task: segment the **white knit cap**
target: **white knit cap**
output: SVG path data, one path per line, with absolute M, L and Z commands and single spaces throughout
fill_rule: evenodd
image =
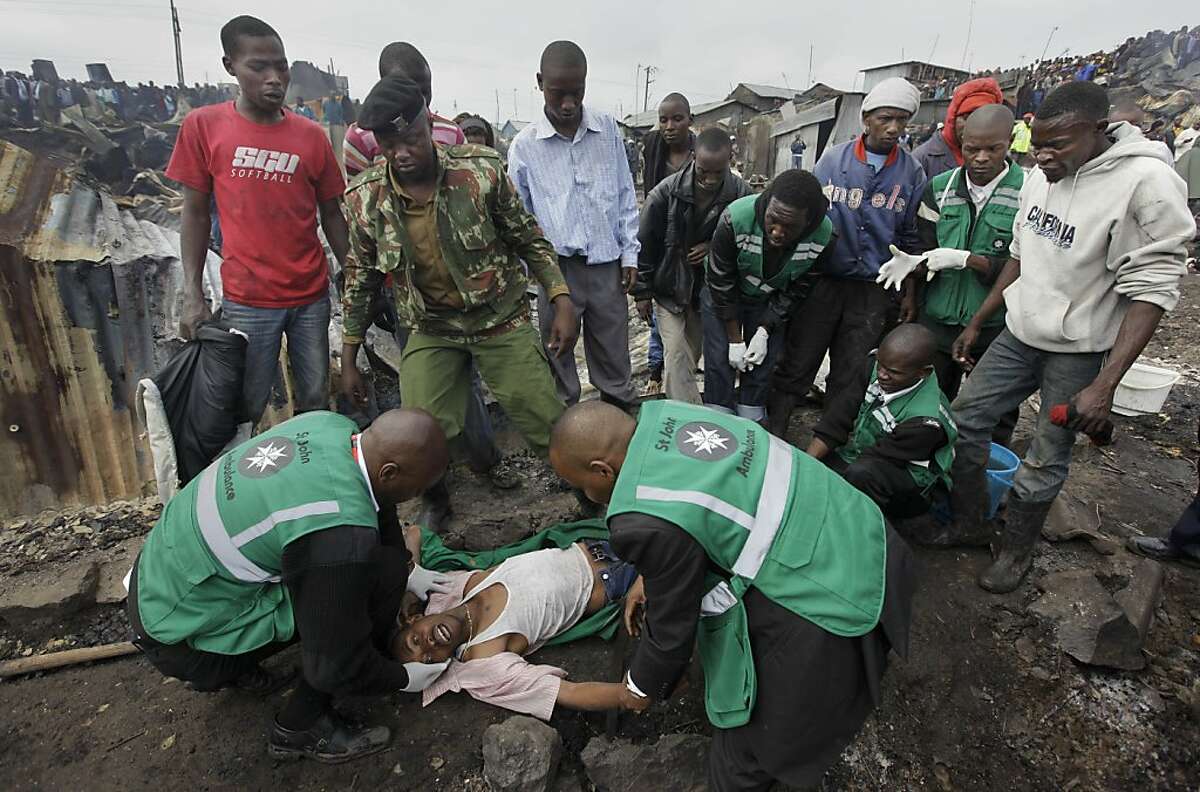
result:
M 896 77 L 885 79 L 869 92 L 865 98 L 862 107 L 862 112 L 866 114 L 878 108 L 885 107 L 897 108 L 909 112 L 911 116 L 916 114 L 920 105 L 920 91 L 913 85 L 905 79 Z

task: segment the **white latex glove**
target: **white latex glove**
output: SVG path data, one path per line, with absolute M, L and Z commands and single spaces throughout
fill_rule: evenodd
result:
M 731 367 L 740 372 L 746 371 L 745 359 L 747 350 L 746 343 L 729 343 L 728 356 L 728 361 Z
M 937 248 L 926 253 L 926 265 L 928 270 L 927 281 L 931 281 L 937 272 L 950 269 L 959 270 L 966 268 L 970 252 L 966 250 L 959 250 L 951 248 Z
M 408 675 L 408 683 L 401 692 L 412 693 L 421 692 L 431 685 L 447 668 L 451 661 L 448 660 L 440 663 L 424 663 L 410 662 L 402 664 Z
M 425 568 L 415 564 L 409 575 L 406 587 L 407 591 L 414 594 L 422 601 L 427 600 L 429 593 L 434 592 L 447 594 L 452 592 L 451 579 L 443 574 Z
M 760 326 L 756 331 L 749 344 L 744 359 L 746 370 L 749 371 L 761 364 L 765 359 L 767 355 L 768 343 L 768 332 Z
M 893 288 L 900 292 L 902 282 L 925 258 L 921 256 L 915 256 L 902 252 L 894 245 L 888 245 L 893 257 L 881 266 L 875 282 L 883 284 L 885 288 Z

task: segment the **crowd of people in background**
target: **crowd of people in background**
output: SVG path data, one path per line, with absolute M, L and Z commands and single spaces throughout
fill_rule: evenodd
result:
M 184 102 L 189 109 L 231 100 L 236 93 L 236 88 L 196 83 L 191 86 L 159 85 L 152 81 L 131 86 L 125 82 L 99 82 L 70 79 L 36 79 L 16 71 L 3 73 L 3 84 L 0 93 L 0 109 L 16 126 L 31 127 L 42 121 L 58 123 L 63 109 L 76 106 L 93 109 L 102 116 L 108 110 L 117 121 L 127 123 L 138 122 L 161 123 L 173 119 Z

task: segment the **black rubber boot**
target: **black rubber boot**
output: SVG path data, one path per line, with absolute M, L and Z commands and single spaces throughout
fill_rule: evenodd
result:
M 772 389 L 769 395 L 767 407 L 766 429 L 780 439 L 786 440 L 785 435 L 787 431 L 792 413 L 799 403 L 800 399 L 792 394 L 778 389 Z
M 294 731 L 283 727 L 275 719 L 268 740 L 267 752 L 273 759 L 288 761 L 306 758 L 327 764 L 338 764 L 376 753 L 386 748 L 390 742 L 390 730 L 386 726 L 362 727 L 350 723 L 335 712 L 331 710 L 324 712 L 308 730 Z
M 1010 495 L 1004 525 L 993 548 L 994 562 L 981 573 L 977 581 L 979 586 L 993 593 L 1007 593 L 1016 589 L 1032 567 L 1034 549 L 1052 502 L 1029 502 L 1021 500 L 1014 495 Z
M 417 524 L 439 534 L 443 532 L 452 513 L 450 495 L 445 476 L 427 490 L 422 496 L 422 508 L 416 520 Z
M 989 503 L 986 470 L 983 465 L 957 457 L 952 470 L 952 486 L 950 494 L 950 501 L 953 517 L 951 525 L 942 527 L 933 533 L 924 544 L 947 547 L 962 546 L 988 546 L 995 539 L 995 527 L 987 515 Z

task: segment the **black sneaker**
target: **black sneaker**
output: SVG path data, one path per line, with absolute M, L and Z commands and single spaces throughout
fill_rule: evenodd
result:
M 1162 562 L 1176 562 L 1193 567 L 1200 568 L 1200 549 L 1189 547 L 1180 547 L 1162 538 L 1143 536 L 1129 536 L 1126 542 L 1127 549 L 1136 554 Z
M 335 712 L 331 710 L 326 712 L 307 730 L 295 731 L 284 728 L 275 719 L 268 740 L 267 752 L 274 760 L 289 761 L 306 758 L 327 764 L 340 764 L 384 750 L 390 743 L 390 729 L 385 726 L 366 727 L 354 725 Z

